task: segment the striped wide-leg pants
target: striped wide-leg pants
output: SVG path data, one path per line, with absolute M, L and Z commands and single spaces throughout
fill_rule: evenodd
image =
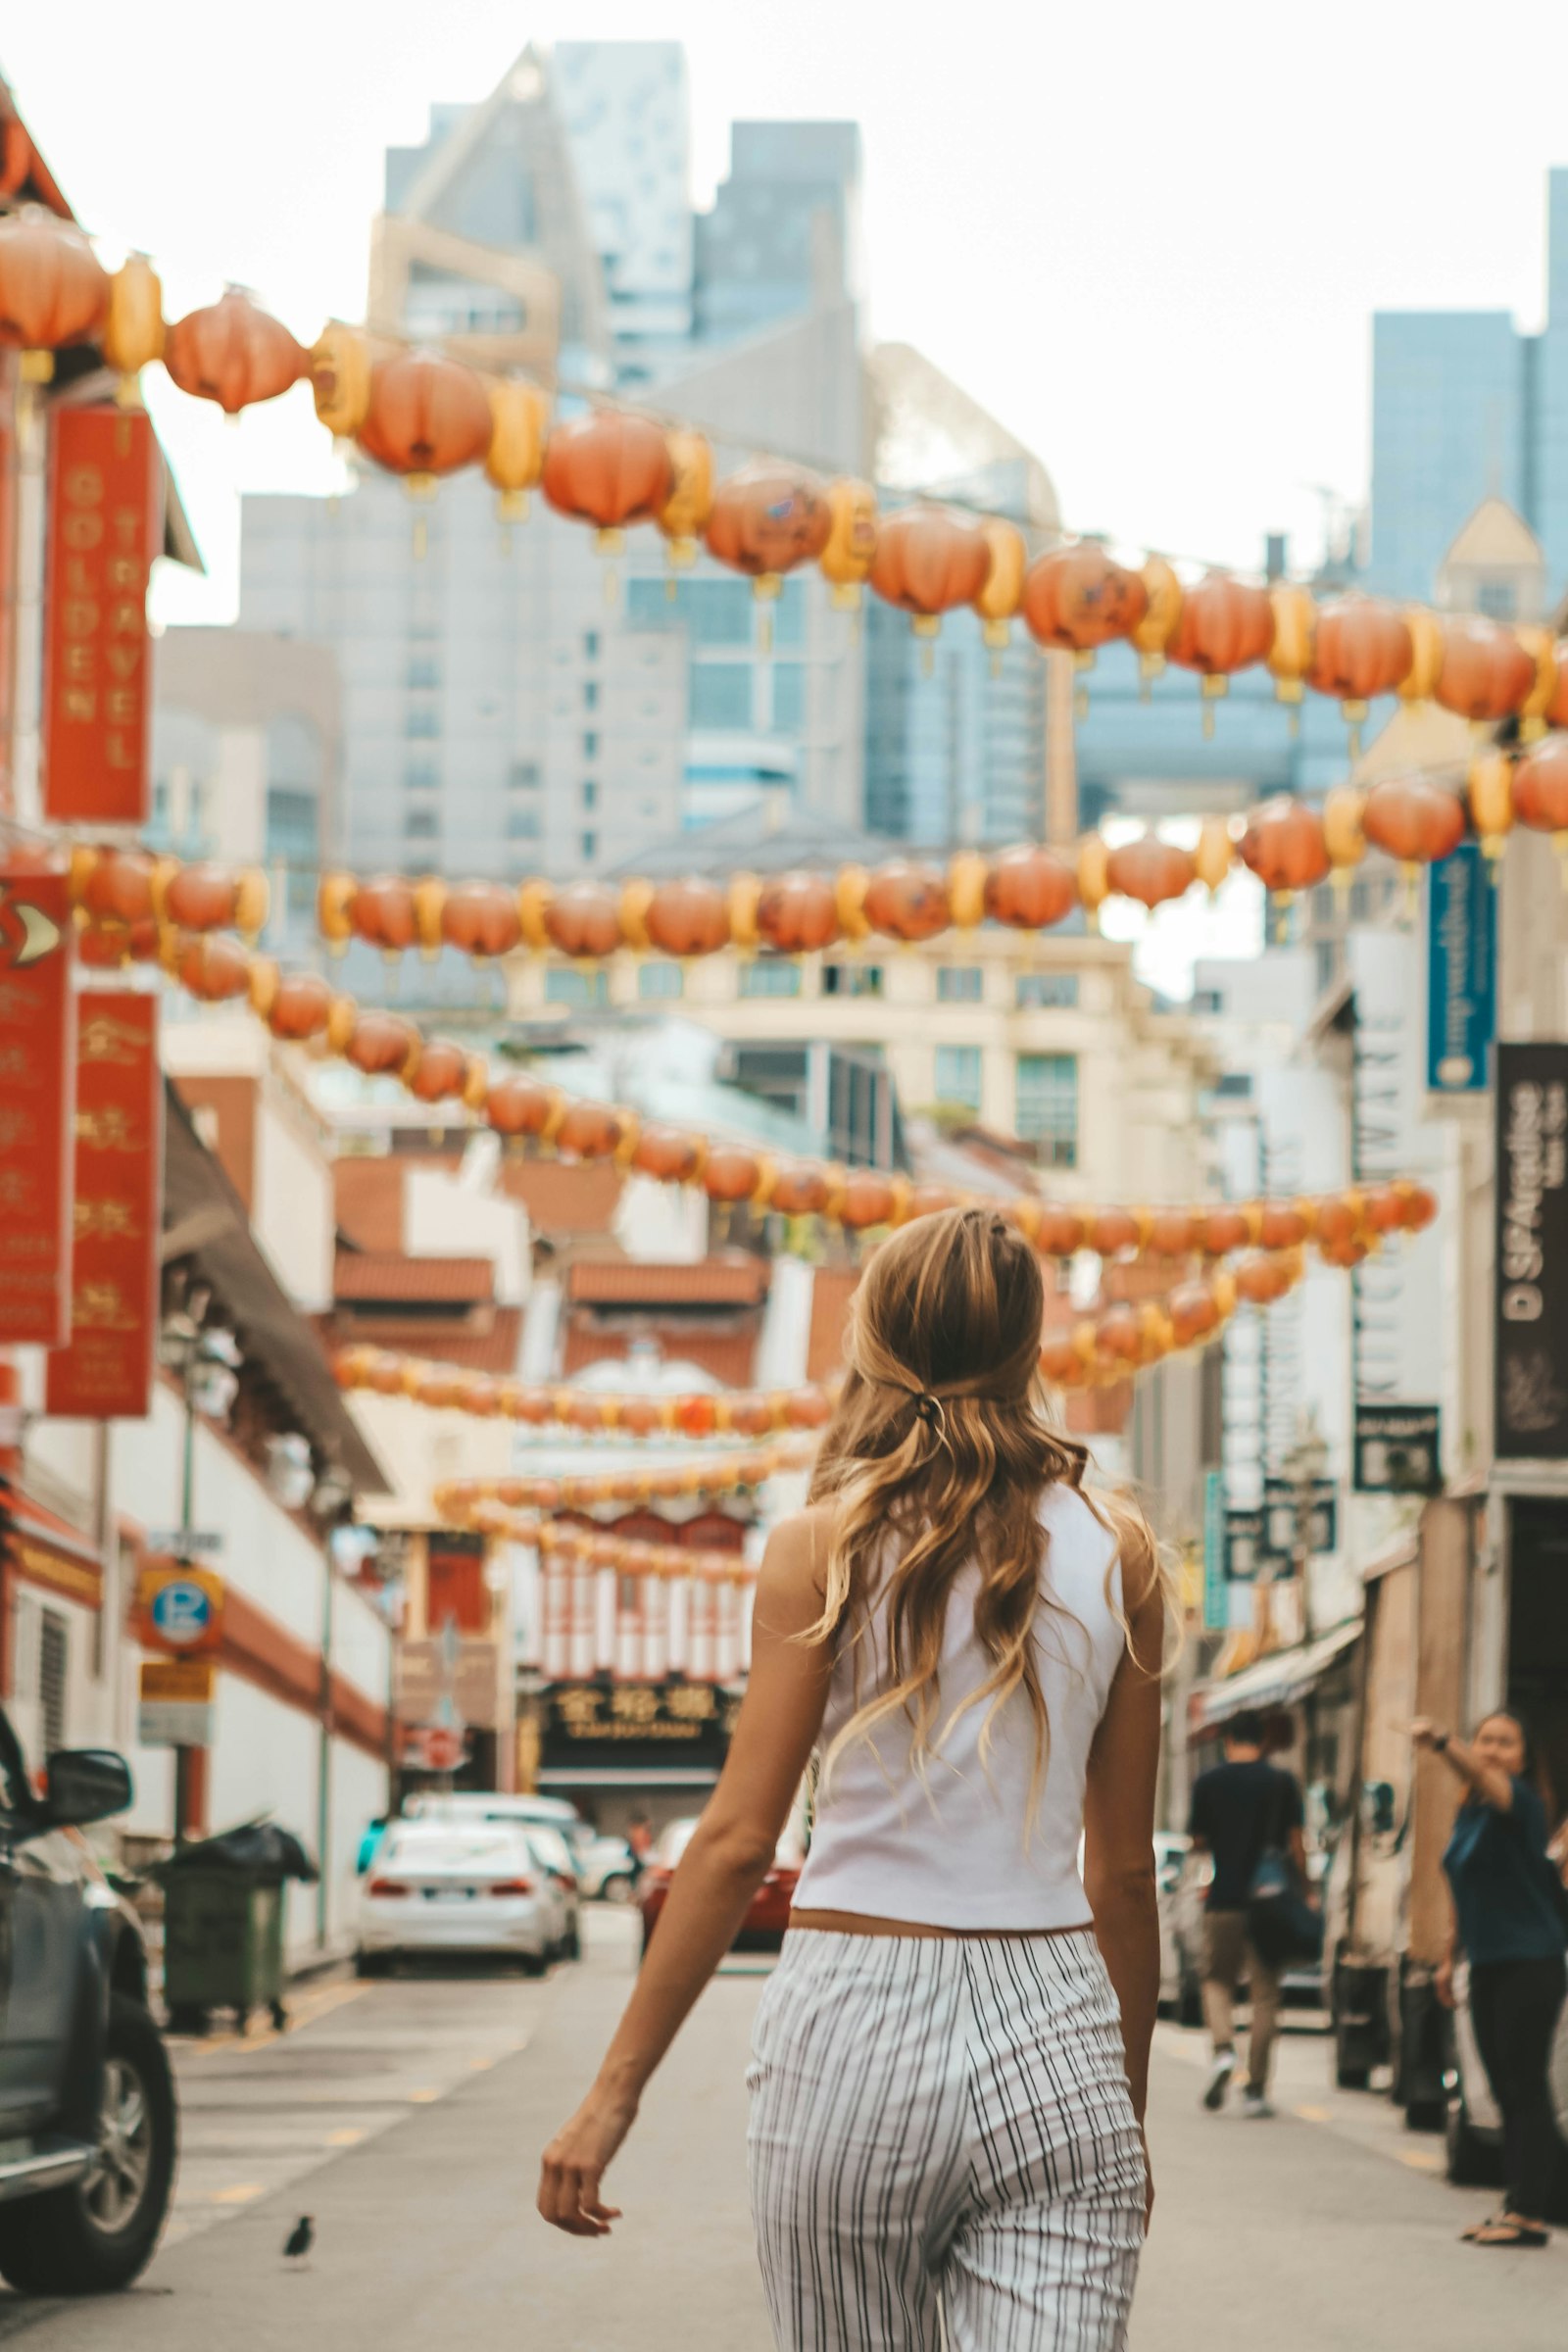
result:
M 1116 1999 L 1091 1931 L 1052 1936 L 928 1938 L 792 1932 L 757 2013 L 751 2071 L 750 2171 L 755 2229 L 776 2344 L 785 2352 L 937 2352 L 945 2341 L 951 2352 L 1121 2352 L 1144 2233 L 1145 2159 L 1128 2090 Z

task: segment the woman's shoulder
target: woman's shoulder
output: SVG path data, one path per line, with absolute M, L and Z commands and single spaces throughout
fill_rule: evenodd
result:
M 1077 1562 L 1102 1574 L 1119 1561 L 1121 1584 L 1128 1605 L 1138 1604 L 1157 1580 L 1158 1568 L 1155 1541 L 1142 1510 L 1124 1494 L 1096 1491 L 1092 1494 L 1065 1481 L 1056 1481 L 1044 1492 L 1041 1512 L 1058 1551 L 1064 1550 Z
M 820 1585 L 825 1576 L 838 1508 L 835 1500 L 828 1499 L 808 1504 L 777 1521 L 768 1536 L 764 1556 L 764 1573 L 792 1580 L 809 1578 Z

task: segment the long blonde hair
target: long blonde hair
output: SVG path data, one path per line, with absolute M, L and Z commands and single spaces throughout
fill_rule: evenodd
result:
M 818 1456 L 810 1496 L 835 1502 L 822 1613 L 802 1640 L 858 1645 L 867 1634 L 873 1603 L 884 1611 L 887 1670 L 883 1688 L 861 1704 L 857 1671 L 855 1710 L 822 1760 L 824 1784 L 843 1745 L 902 1712 L 912 1726 L 912 1754 L 917 1774 L 940 1745 L 940 1671 L 951 1589 L 969 1562 L 980 1565 L 973 1627 L 991 1669 L 962 1706 L 988 1705 L 978 1747 L 984 1764 L 999 1709 L 1021 1688 L 1034 1718 L 1035 1761 L 1029 1802 L 1031 1822 L 1045 1779 L 1051 1736 L 1034 1636 L 1042 1590 L 1046 1535 L 1039 1508 L 1043 1490 L 1058 1482 L 1081 1486 L 1087 1451 L 1049 1425 L 1039 1362 L 1045 1300 L 1039 1260 L 1020 1231 L 993 1210 L 972 1206 L 925 1216 L 899 1230 L 876 1250 L 852 1300 L 846 1341 L 847 1376 Z M 1154 1566 L 1153 1543 L 1136 1510 L 1101 1507 L 1130 1570 L 1135 1552 Z

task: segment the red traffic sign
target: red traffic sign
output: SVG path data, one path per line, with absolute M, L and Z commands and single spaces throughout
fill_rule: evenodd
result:
M 404 1745 L 406 1761 L 416 1768 L 437 1773 L 447 1773 L 458 1769 L 464 1760 L 466 1744 L 464 1729 L 444 1726 L 418 1726 L 406 1729 Z

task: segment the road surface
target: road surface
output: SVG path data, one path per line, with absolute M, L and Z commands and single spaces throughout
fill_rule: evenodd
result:
M 586 2082 L 633 1972 L 632 1919 L 597 1912 L 585 1962 L 539 1983 L 474 1976 L 324 1984 L 301 1996 L 294 2031 L 178 2049 L 185 2138 L 176 2209 L 163 2249 L 133 2294 L 96 2304 L 29 2302 L 0 2292 L 0 2338 L 39 2352 L 768 2352 L 745 2201 L 743 2072 L 751 2014 L 767 1963 L 734 1961 L 710 1989 L 654 2089 L 611 2181 L 626 2217 L 610 2242 L 572 2242 L 545 2230 L 531 2211 L 537 2152 Z M 1436 2143 L 1404 2136 L 1384 2101 L 1329 2092 L 1321 2041 L 1294 2034 L 1284 2054 L 1279 2119 L 1265 2125 L 1199 2111 L 1202 2051 L 1198 2037 L 1161 2028 L 1151 2114 L 1159 2201 L 1133 2326 L 1133 2352 L 1557 2352 L 1568 2308 L 1568 2241 L 1539 2255 L 1502 2255 L 1460 2246 L 1456 2232 L 1487 2201 L 1445 2185 Z M 316 2216 L 318 2248 L 301 2273 L 283 2264 L 280 2246 L 301 2212 Z

